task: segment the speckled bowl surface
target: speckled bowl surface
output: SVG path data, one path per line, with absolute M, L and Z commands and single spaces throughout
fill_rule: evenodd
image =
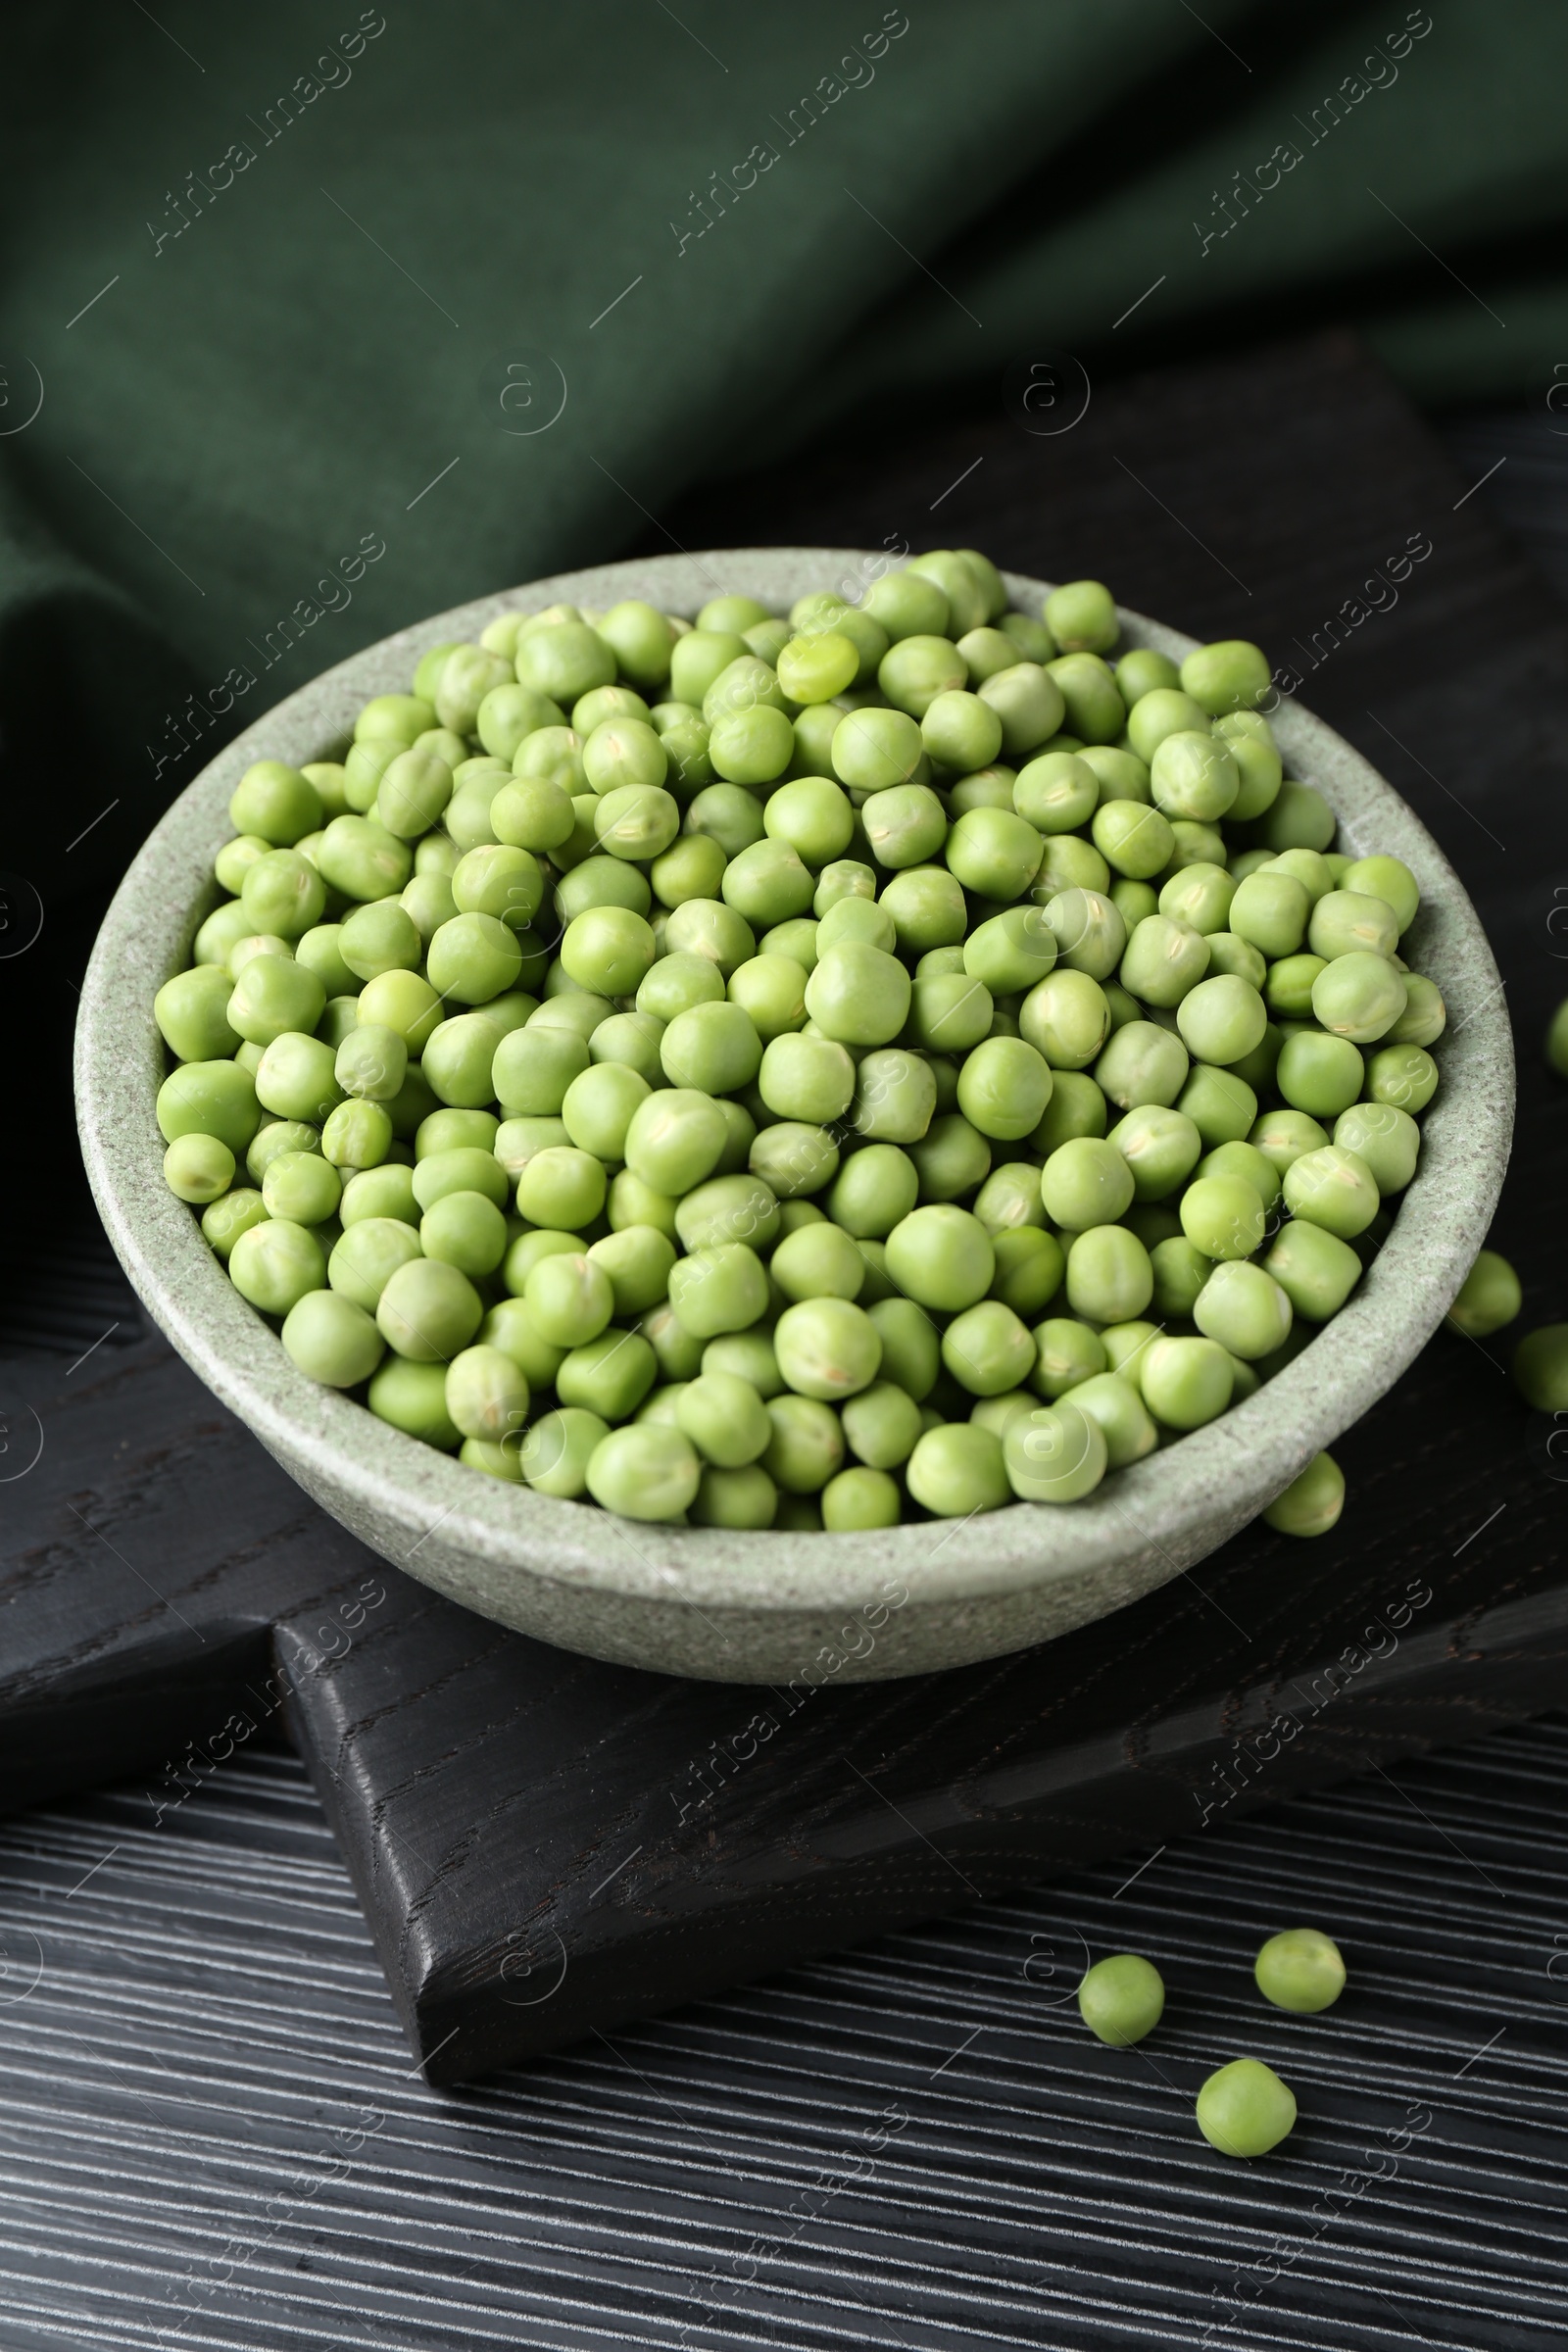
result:
M 471 638 L 498 612 L 566 601 L 603 608 L 630 596 L 690 615 L 717 590 L 752 593 L 781 612 L 801 593 L 865 577 L 870 561 L 849 551 L 778 548 L 662 558 L 563 574 L 440 614 L 362 652 L 270 710 L 227 747 L 181 795 L 139 852 L 105 919 L 83 986 L 76 1049 L 78 1118 L 87 1166 L 109 1236 L 147 1308 L 194 1369 L 317 1500 L 383 1556 L 474 1611 L 558 1645 L 649 1669 L 738 1683 L 879 1679 L 944 1668 L 1031 1645 L 1119 1608 L 1187 1569 L 1238 1531 L 1394 1383 L 1438 1325 L 1487 1234 L 1508 1155 L 1514 1088 L 1510 1040 L 1498 975 L 1484 934 L 1452 869 L 1410 810 L 1358 754 L 1310 713 L 1288 704 L 1273 720 L 1290 772 L 1315 783 L 1337 810 L 1344 847 L 1402 857 L 1423 892 L 1409 958 L 1440 985 L 1449 1009 L 1441 1090 L 1425 1118 L 1421 1164 L 1385 1245 L 1348 1306 L 1288 1368 L 1239 1407 L 1063 1509 L 1021 1505 L 967 1520 L 843 1536 L 651 1527 L 489 1479 L 403 1435 L 293 1368 L 274 1332 L 233 1289 L 188 1208 L 166 1189 L 154 1104 L 166 1058 L 150 1008 L 158 986 L 187 963 L 194 931 L 219 895 L 211 874 L 237 778 L 260 756 L 299 762 L 335 756 L 368 695 L 407 688 L 418 656 L 435 642 Z M 1126 638 L 1181 658 L 1193 641 L 1125 612 Z M 1044 583 L 1006 574 L 1014 604 L 1037 612 Z

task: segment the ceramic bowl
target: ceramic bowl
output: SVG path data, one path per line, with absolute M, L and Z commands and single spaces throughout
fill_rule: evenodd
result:
M 1276 1378 L 1223 1418 L 1107 1480 L 1091 1498 L 1066 1508 L 1018 1505 L 968 1520 L 844 1536 L 652 1527 L 490 1479 L 409 1438 L 294 1369 L 273 1331 L 233 1289 L 189 1209 L 164 1187 L 154 1102 L 166 1062 L 150 1005 L 160 984 L 188 961 L 193 932 L 218 896 L 211 873 L 237 777 L 262 755 L 299 763 L 336 755 L 368 695 L 407 688 L 418 656 L 435 642 L 473 638 L 499 612 L 564 601 L 603 608 L 630 596 L 690 615 L 717 590 L 752 593 L 779 612 L 805 591 L 864 581 L 875 562 L 853 551 L 776 548 L 660 558 L 557 576 L 437 615 L 360 653 L 257 718 L 183 792 L 139 852 L 105 919 L 84 983 L 77 1035 L 77 1099 L 81 1141 L 100 1211 L 131 1283 L 175 1348 L 312 1496 L 386 1559 L 480 1614 L 562 1647 L 657 1671 L 738 1683 L 879 1679 L 946 1668 L 1040 1642 L 1120 1608 L 1193 1565 L 1252 1520 L 1298 1472 L 1391 1387 L 1436 1328 L 1487 1235 L 1506 1161 L 1512 1115 L 1512 1056 L 1500 982 L 1486 939 L 1456 876 L 1416 817 L 1370 765 L 1323 723 L 1289 702 L 1274 721 L 1290 772 L 1314 782 L 1337 811 L 1344 846 L 1402 857 L 1422 888 L 1410 958 L 1442 987 L 1449 1011 L 1441 1089 L 1425 1120 L 1421 1163 L 1383 1248 L 1347 1308 Z M 1125 637 L 1179 659 L 1193 642 L 1129 612 Z M 1014 604 L 1038 612 L 1044 583 L 1008 574 Z

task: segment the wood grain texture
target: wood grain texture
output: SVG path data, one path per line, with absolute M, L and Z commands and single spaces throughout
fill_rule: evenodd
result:
M 141 1772 L 150 1812 L 286 1718 L 331 1812 L 409 2032 L 433 2080 L 461 2080 L 984 1893 L 1125 1852 L 1130 1871 L 1158 1847 L 1272 1798 L 1550 1706 L 1568 1692 L 1568 1578 L 1558 1468 L 1502 1375 L 1502 1353 L 1440 1334 L 1396 1391 L 1340 1447 L 1352 1500 L 1334 1536 L 1302 1545 L 1256 1528 L 1137 1607 L 1030 1654 L 915 1682 L 834 1690 L 831 1658 L 805 1659 L 789 1691 L 685 1684 L 567 1657 L 470 1617 L 375 1560 L 318 1512 L 160 1345 L 10 1363 L 11 1401 L 38 1411 L 46 1440 L 36 1468 L 8 1488 L 0 1660 L 0 1745 L 13 1803 Z M 1003 417 L 882 453 L 876 476 L 741 484 L 681 521 L 680 537 L 930 541 L 932 500 L 977 455 L 985 462 L 937 510 L 944 536 L 1051 576 L 1104 572 L 1125 600 L 1194 630 L 1306 644 L 1380 561 L 1422 532 L 1433 546 L 1406 592 L 1324 658 L 1302 694 L 1393 774 L 1457 862 L 1488 919 L 1524 1031 L 1520 1145 L 1498 1227 L 1541 1309 L 1563 1275 L 1532 1228 L 1568 1142 L 1562 1092 L 1540 1071 L 1532 1033 L 1563 984 L 1548 921 L 1568 838 L 1547 753 L 1568 728 L 1561 624 L 1419 424 L 1348 342 L 1335 339 L 1111 391 L 1062 444 L 1037 443 Z

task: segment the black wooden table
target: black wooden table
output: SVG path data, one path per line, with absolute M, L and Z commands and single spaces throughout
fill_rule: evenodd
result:
M 79 1245 L 8 1298 L 23 1329 L 57 1346 L 8 1363 L 8 1446 L 39 1408 L 51 1443 L 7 1498 L 31 1532 L 0 1636 L 12 1801 L 144 1766 L 123 1790 L 23 1816 L 3 1834 L 8 2089 L 0 2344 L 970 2343 L 1548 2344 L 1559 2330 L 1565 2153 L 1554 2091 L 1568 1922 L 1558 1868 L 1568 1736 L 1544 1724 L 1418 1765 L 1400 1760 L 1562 1698 L 1561 1503 L 1544 1440 L 1490 1357 L 1444 1338 L 1343 1448 L 1353 1496 L 1342 1533 L 1313 1547 L 1250 1534 L 1170 1593 L 1026 1661 L 874 1692 L 828 1693 L 744 1773 L 714 1769 L 714 1692 L 578 1665 L 476 1625 L 333 1537 L 157 1348 Z M 1324 658 L 1302 693 L 1380 760 L 1455 857 L 1492 928 L 1524 1041 L 1521 1159 L 1499 1224 L 1537 1314 L 1561 1311 L 1561 1261 L 1522 1209 L 1562 1164 L 1563 1103 L 1532 1051 L 1559 982 L 1551 916 L 1564 837 L 1551 746 L 1565 701 L 1558 612 L 1466 492 L 1501 450 L 1552 491 L 1554 447 L 1463 436 L 1458 476 L 1351 346 L 1336 341 L 1111 392 L 1060 445 L 980 417 L 890 452 L 872 482 L 745 483 L 668 522 L 682 540 L 930 538 L 933 528 L 1048 575 L 1107 569 L 1125 599 L 1188 626 L 1310 647 L 1370 566 L 1421 530 L 1434 548 L 1412 591 Z M 1193 2134 L 1192 2089 L 1238 2046 L 1271 2055 L 1300 2092 L 1304 2122 L 1280 2160 L 1239 2176 Z M 1087 2047 L 1069 1999 L 1085 1945 L 1154 1955 L 1172 1985 L 1167 2026 L 1140 2054 Z M 1328 2020 L 1291 2022 L 1248 1993 L 1250 1950 L 1288 1916 L 1321 1920 L 1347 1943 L 1353 1988 Z M 435 2076 L 569 2040 L 569 2050 L 474 2089 L 428 2090 L 393 2022 L 388 1976 Z M 386 1977 L 298 1763 L 267 1742 L 286 1715 L 333 1809 Z M 958 1901 L 956 1917 L 786 1969 L 790 1959 Z M 472 1809 L 472 1758 L 514 1796 Z M 1336 1793 L 1290 1793 L 1370 1762 L 1374 1771 Z M 539 1803 L 518 1835 L 517 1765 Z M 498 1712 L 527 1687 L 527 1736 Z M 969 1899 L 1051 1872 L 1042 1889 Z

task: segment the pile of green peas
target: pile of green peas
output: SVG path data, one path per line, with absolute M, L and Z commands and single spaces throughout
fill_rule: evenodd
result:
M 1110 591 L 1091 579 L 1053 589 L 1038 616 L 1013 609 L 995 565 L 973 550 L 936 550 L 876 580 L 858 604 L 811 593 L 779 618 L 750 596 L 718 595 L 690 622 L 639 602 L 502 614 L 473 642 L 433 646 L 404 692 L 372 697 L 335 760 L 255 763 L 234 790 L 215 906 L 153 1009 L 174 1064 L 157 1099 L 168 1181 L 299 1368 L 481 1472 L 651 1522 L 855 1531 L 1032 1501 L 1064 1503 L 1248 1396 L 1348 1298 L 1415 1169 L 1445 1006 L 1399 954 L 1419 894 L 1399 859 L 1336 853 L 1334 814 L 1311 784 L 1283 775 L 1263 654 L 1243 640 L 1204 645 L 1181 662 L 1120 642 Z M 1334 1523 L 1344 1484 L 1326 1455 L 1274 1507 L 1273 1524 L 1307 1535 Z

